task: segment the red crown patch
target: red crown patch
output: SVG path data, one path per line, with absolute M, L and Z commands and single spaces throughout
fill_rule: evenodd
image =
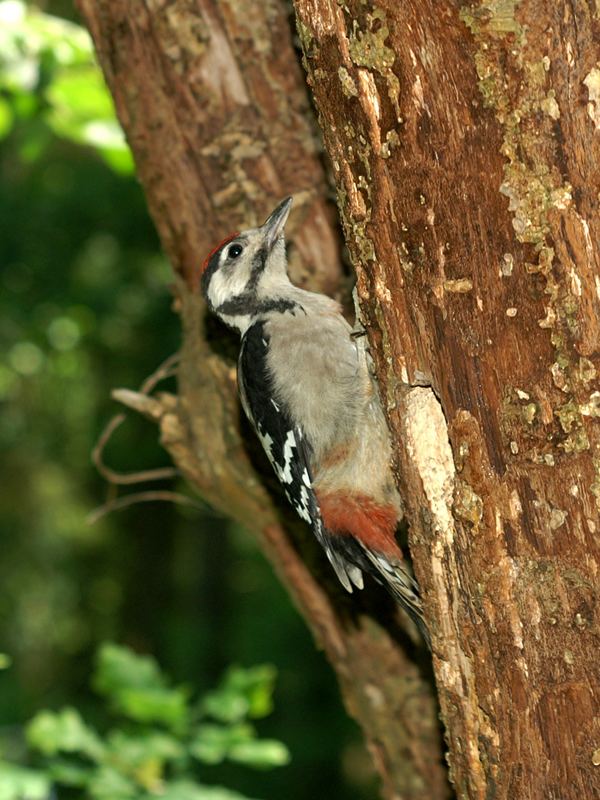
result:
M 212 249 L 206 257 L 201 266 L 200 271 L 200 276 L 204 273 L 207 268 L 211 258 L 218 251 L 226 244 L 230 241 L 235 238 L 239 235 L 239 231 L 236 231 L 224 239 L 216 246 Z

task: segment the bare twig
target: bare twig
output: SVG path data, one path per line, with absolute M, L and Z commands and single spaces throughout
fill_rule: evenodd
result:
M 140 387 L 139 392 L 145 394 L 149 394 L 155 387 L 158 383 L 176 374 L 176 368 L 179 362 L 180 356 L 179 351 L 172 354 L 163 362 L 159 366 L 151 375 L 146 378 Z
M 105 427 L 92 451 L 91 458 L 98 471 L 107 481 L 112 489 L 118 485 L 132 485 L 150 481 L 162 480 L 175 477 L 180 473 L 175 467 L 169 467 L 125 473 L 117 472 L 104 463 L 103 452 L 115 431 L 120 427 L 127 418 L 126 414 L 122 412 L 115 415 Z M 106 514 L 141 502 L 162 501 L 179 503 L 201 509 L 201 505 L 188 496 L 167 490 L 139 492 L 111 499 L 90 513 L 87 518 L 88 524 L 92 524 Z M 160 401 L 154 401 L 148 396 L 158 383 L 175 374 L 179 358 L 179 352 L 170 356 L 149 376 L 144 380 L 137 393 L 126 390 L 114 390 L 113 397 L 118 400 L 132 396 L 154 402 L 153 408 L 156 413 L 151 416 L 159 419 Z
M 168 467 L 128 473 L 120 473 L 107 466 L 104 462 L 103 457 L 104 450 L 116 429 L 121 426 L 128 416 L 121 412 L 113 417 L 105 427 L 91 453 L 92 461 L 101 475 L 111 484 L 124 485 L 132 485 L 147 481 L 163 480 L 177 476 L 180 472 L 172 467 Z M 175 374 L 175 368 L 179 360 L 179 353 L 174 353 L 163 362 L 159 366 L 153 373 L 144 380 L 139 389 L 139 394 L 148 395 L 156 386 L 160 382 Z
M 127 473 L 120 473 L 107 466 L 102 459 L 103 451 L 114 432 L 127 418 L 126 413 L 119 413 L 110 420 L 101 434 L 91 454 L 92 461 L 102 476 L 111 484 L 124 485 L 132 485 L 147 481 L 153 481 L 171 478 L 180 474 L 175 467 L 167 467 Z
M 168 502 L 172 502 L 192 507 L 198 510 L 204 510 L 204 506 L 188 496 L 180 493 L 165 490 L 163 491 L 149 491 L 133 493 L 107 502 L 94 510 L 87 516 L 87 523 L 91 525 L 107 514 L 113 511 L 117 511 L 138 503 L 158 501 Z

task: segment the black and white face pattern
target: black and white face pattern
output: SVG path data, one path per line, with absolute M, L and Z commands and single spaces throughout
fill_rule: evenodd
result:
M 281 299 L 284 287 L 289 285 L 283 231 L 292 203 L 291 198 L 287 198 L 272 213 L 263 226 L 235 234 L 224 241 L 207 259 L 201 279 L 201 288 L 212 310 L 229 325 L 243 333 L 257 316 L 269 310 L 287 310 L 278 306 L 287 302 Z

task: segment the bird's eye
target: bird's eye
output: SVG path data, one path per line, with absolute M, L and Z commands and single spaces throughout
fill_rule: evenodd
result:
M 228 258 L 236 258 L 240 256 L 243 251 L 243 247 L 238 244 L 234 244 L 228 248 Z

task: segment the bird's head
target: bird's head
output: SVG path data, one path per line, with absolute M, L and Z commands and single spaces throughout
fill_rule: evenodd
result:
M 201 289 L 211 309 L 227 324 L 243 333 L 256 318 L 273 310 L 285 310 L 286 292 L 291 285 L 287 276 L 287 263 L 283 231 L 292 205 L 292 198 L 288 197 L 277 206 L 262 226 L 231 235 L 215 248 L 204 261 L 201 277 Z

